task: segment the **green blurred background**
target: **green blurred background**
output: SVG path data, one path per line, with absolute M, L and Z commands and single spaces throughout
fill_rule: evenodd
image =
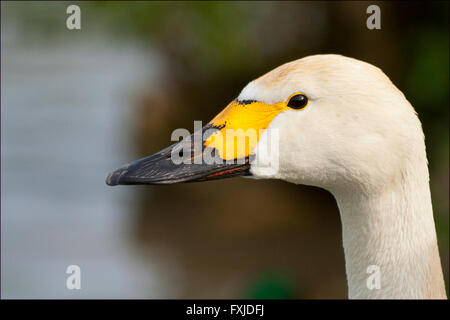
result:
M 87 183 L 96 187 L 91 193 L 98 195 L 89 206 L 106 212 L 99 221 L 87 215 L 85 225 L 95 226 L 94 231 L 75 224 L 73 238 L 64 238 L 63 247 L 50 249 L 48 243 L 57 242 L 66 235 L 56 234 L 36 249 L 32 246 L 50 226 L 54 229 L 61 227 L 54 221 L 69 205 L 54 208 L 50 203 L 61 195 L 51 193 L 44 195 L 52 209 L 45 209 L 49 223 L 41 226 L 37 235 L 21 245 L 27 219 L 17 218 L 33 203 L 34 219 L 39 219 L 39 205 L 24 197 L 24 184 L 9 191 L 7 179 L 37 168 L 13 168 L 16 157 L 33 157 L 33 149 L 28 149 L 8 162 L 8 143 L 2 143 L 2 295 L 8 297 L 124 297 L 206 298 L 346 298 L 346 282 L 339 215 L 334 198 L 325 190 L 275 181 L 256 181 L 240 179 L 161 187 L 108 188 L 104 183 L 107 172 L 125 162 L 158 151 L 170 143 L 170 133 L 176 128 L 193 129 L 193 120 L 208 121 L 239 94 L 246 83 L 283 63 L 313 54 L 336 53 L 366 61 L 380 67 L 406 96 L 418 112 L 425 133 L 430 169 L 434 213 L 445 279 L 448 288 L 449 266 L 449 2 L 238 2 L 65 2 L 2 3 L 2 138 L 6 135 L 11 146 L 18 143 L 23 127 L 5 128 L 8 107 L 17 111 L 24 102 L 16 98 L 28 89 L 20 90 L 21 80 L 35 77 L 37 82 L 55 84 L 54 70 L 77 59 L 80 49 L 91 67 L 69 75 L 78 86 L 94 73 L 100 77 L 91 83 L 108 85 L 112 78 L 119 78 L 134 60 L 144 60 L 110 95 L 125 91 L 125 99 L 113 110 L 105 106 L 97 121 L 110 121 L 101 130 L 102 138 L 87 152 L 82 147 L 75 156 L 83 159 L 80 170 L 90 166 L 92 158 L 105 158 L 85 180 L 76 181 L 81 188 L 66 190 L 69 198 L 83 201 L 82 190 Z M 90 291 L 88 282 L 80 293 L 64 291 L 58 281 L 52 279 L 54 270 L 41 280 L 31 268 L 16 268 L 16 263 L 37 262 L 44 273 L 50 268 L 49 255 L 62 266 L 70 260 L 70 249 L 79 246 L 78 258 L 88 270 L 97 289 Z M 108 91 L 96 90 L 78 92 L 84 98 L 70 105 L 75 115 L 66 122 L 79 121 L 79 130 L 83 130 L 84 118 L 95 119 L 96 106 L 78 112 L 83 104 Z M 13 50 L 15 45 L 29 62 L 47 54 L 43 48 L 74 48 L 37 69 L 23 67 Z M 111 236 L 123 244 L 107 249 L 116 252 L 125 249 L 127 256 L 111 254 L 103 266 L 98 261 L 99 246 L 87 258 L 82 252 L 92 244 L 79 239 L 109 243 Z M 70 4 L 79 4 L 82 14 L 82 30 L 70 31 L 65 28 L 65 8 Z M 110 233 L 99 239 L 96 235 L 105 225 L 112 209 L 126 227 L 124 232 Z M 381 30 L 366 29 L 366 7 L 377 3 L 381 9 Z M 52 127 L 59 117 L 64 117 L 64 98 L 58 104 L 58 113 L 50 110 L 48 119 L 41 122 L 56 136 L 69 127 L 63 126 Z M 71 162 L 62 160 L 58 177 L 51 168 L 38 186 L 44 190 L 53 178 L 63 184 Z M 133 260 L 139 267 L 125 267 L 99 281 L 96 273 L 105 273 L 123 260 Z M 71 145 L 60 141 L 60 147 L 49 151 L 53 158 L 64 158 Z M 127 278 L 115 286 L 105 282 L 123 278 L 124 272 L 143 287 L 134 291 Z M 93 138 L 81 136 L 73 129 L 72 136 L 81 144 Z M 114 51 L 126 51 L 120 58 L 105 56 Z M 102 155 L 98 145 L 108 145 L 108 156 Z M 144 58 L 125 53 L 135 47 Z M 56 86 L 46 97 L 55 93 L 70 89 Z M 100 137 L 97 126 L 93 123 L 91 135 Z M 8 87 L 8 79 L 15 79 L 17 88 Z M 81 208 L 72 220 L 90 210 Z M 98 268 L 88 269 L 91 261 L 96 261 Z M 31 258 L 29 252 L 43 252 Z M 8 61 L 14 61 L 14 67 L 8 68 Z M 38 92 L 30 101 L 41 98 Z M 32 115 L 41 113 L 34 107 Z M 12 258 L 19 252 L 22 259 Z M 14 227 L 8 231 L 8 220 Z M 105 64 L 93 62 L 94 57 Z M 122 153 L 115 159 L 112 153 Z M 21 283 L 24 276 L 31 278 Z

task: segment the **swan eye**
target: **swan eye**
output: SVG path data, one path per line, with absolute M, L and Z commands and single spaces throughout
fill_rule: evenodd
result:
M 308 103 L 308 98 L 303 94 L 296 94 L 292 96 L 291 96 L 287 104 L 288 107 L 295 109 L 302 109 L 306 107 Z

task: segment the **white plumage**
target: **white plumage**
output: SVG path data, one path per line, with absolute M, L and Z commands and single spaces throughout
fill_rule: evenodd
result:
M 420 122 L 412 106 L 381 70 L 367 63 L 337 55 L 316 55 L 285 64 L 250 83 L 242 91 L 238 99 L 252 99 L 269 103 L 286 100 L 292 92 L 304 92 L 309 98 L 309 106 L 303 111 L 290 110 L 280 113 L 271 123 L 269 128 L 278 130 L 279 137 L 279 168 L 272 170 L 266 166 L 252 165 L 250 170 L 255 178 L 275 178 L 298 184 L 305 184 L 325 188 L 333 194 L 337 201 L 341 215 L 346 266 L 350 298 L 446 298 L 433 218 L 424 137 Z M 367 286 L 367 269 L 372 264 L 380 267 L 381 288 L 370 290 Z M 269 140 L 265 132 L 260 140 L 255 152 Z
M 285 64 L 249 83 L 235 100 L 205 127 L 216 130 L 203 145 L 203 151 L 218 151 L 222 160 L 229 157 L 218 133 L 224 133 L 227 138 L 226 129 L 262 129 L 262 135 L 251 147 L 249 153 L 242 153 L 229 159 L 249 160 L 249 155 L 255 156 L 258 161 L 239 164 L 173 164 L 170 160 L 172 150 L 177 155 L 183 144 L 176 144 L 152 156 L 141 159 L 113 171 L 107 178 L 108 185 L 129 184 L 165 184 L 192 181 L 201 181 L 251 173 L 254 178 L 281 179 L 292 183 L 317 186 L 329 190 L 334 196 L 340 209 L 349 293 L 349 298 L 446 298 L 434 223 L 429 185 L 429 177 L 423 132 L 418 118 L 412 106 L 381 70 L 367 63 L 337 55 L 315 55 Z M 380 288 L 372 288 L 366 284 L 372 267 L 380 271 Z M 307 105 L 290 107 L 290 98 L 297 95 L 309 101 Z M 273 147 L 273 132 L 277 145 Z M 226 149 L 234 151 L 233 144 Z

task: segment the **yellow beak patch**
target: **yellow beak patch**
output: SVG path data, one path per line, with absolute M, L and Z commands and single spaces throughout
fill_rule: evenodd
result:
M 284 102 L 281 102 L 271 105 L 260 102 L 240 103 L 237 100 L 233 101 L 208 124 L 220 129 L 207 138 L 204 144 L 207 147 L 215 148 L 218 152 L 220 157 L 224 160 L 242 159 L 252 155 L 257 144 L 262 134 L 267 128 L 273 119 L 281 112 L 290 109 Z

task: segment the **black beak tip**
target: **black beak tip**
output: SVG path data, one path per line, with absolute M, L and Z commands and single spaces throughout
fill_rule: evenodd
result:
M 110 172 L 106 179 L 106 184 L 110 186 L 115 186 L 120 184 L 120 180 L 123 175 L 127 173 L 129 165 L 127 165 Z
M 106 184 L 110 186 L 115 186 L 119 184 L 120 177 L 120 173 L 119 170 L 115 170 L 111 172 L 110 172 L 107 177 L 106 180 Z

